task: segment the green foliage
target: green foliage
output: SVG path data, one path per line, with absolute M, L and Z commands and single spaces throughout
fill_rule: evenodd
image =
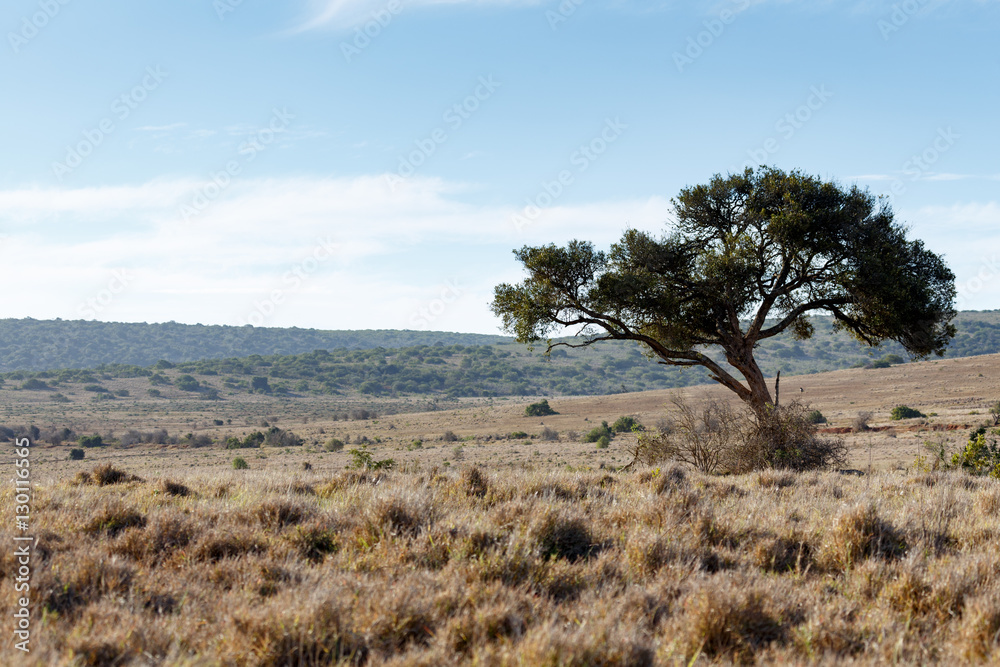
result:
M 183 391 L 194 392 L 202 391 L 202 384 L 195 378 L 188 374 L 184 374 L 177 377 L 174 383 L 177 388 Z
M 596 448 L 600 449 L 604 449 L 608 448 L 610 444 L 610 440 L 607 435 L 601 435 L 596 441 Z
M 610 429 L 615 433 L 623 433 L 636 432 L 645 430 L 641 423 L 635 418 L 631 416 L 620 416 L 614 423 Z
M 987 439 L 984 427 L 973 432 L 963 451 L 954 454 L 951 462 L 953 466 L 958 467 L 971 474 L 978 475 L 988 475 L 995 478 L 1000 478 L 1000 449 L 995 438 Z
M 828 420 L 819 410 L 812 410 L 806 414 L 806 418 L 810 424 L 826 424 Z
M 919 411 L 904 405 L 894 407 L 891 413 L 891 420 L 898 420 L 914 418 L 922 418 L 927 416 Z
M 296 447 L 303 445 L 303 439 L 295 433 L 281 429 L 272 425 L 264 436 L 264 445 L 274 447 Z
M 109 390 L 102 386 L 97 384 L 88 384 L 83 387 L 84 391 L 99 393 L 110 393 Z
M 538 417 L 559 414 L 549 406 L 547 398 L 526 407 L 525 412 L 525 416 Z
M 232 464 L 232 468 L 236 470 L 242 470 L 249 469 L 250 466 L 244 458 L 240 456 L 238 456 L 233 459 Z
M 508 437 L 511 439 L 526 439 L 530 436 L 527 432 L 520 431 L 510 433 Z
M 256 376 L 251 379 L 250 391 L 253 393 L 270 393 L 272 389 L 269 384 L 268 377 Z
M 349 466 L 350 468 L 371 470 L 392 469 L 395 465 L 395 461 L 392 459 L 375 460 L 372 452 L 366 448 L 349 450 L 352 460 Z
M 48 390 L 52 388 L 49 385 L 43 381 L 36 378 L 32 378 L 23 382 L 20 389 L 27 390 Z
M 266 440 L 266 435 L 260 431 L 254 431 L 241 440 L 239 437 L 231 436 L 225 441 L 227 449 L 260 448 Z
M 345 445 L 343 441 L 337 438 L 331 437 L 324 445 L 324 449 L 329 452 L 337 452 L 342 451 Z
M 101 435 L 96 435 L 84 436 L 80 436 L 77 443 L 83 447 L 100 447 L 105 445 Z
M 607 421 L 602 421 L 601 426 L 593 428 L 593 429 L 583 436 L 583 442 L 590 443 L 598 442 L 602 436 L 609 440 L 614 437 L 614 433 L 609 426 Z
M 524 247 L 514 252 L 529 276 L 520 284 L 496 286 L 492 308 L 506 330 L 523 343 L 538 342 L 570 323 L 591 332 L 579 346 L 602 340 L 634 340 L 667 365 L 701 365 L 760 413 L 772 401 L 753 352 L 758 343 L 787 330 L 801 341 L 815 334 L 807 313 L 824 311 L 835 318 L 837 326 L 869 346 L 893 339 L 915 358 L 942 353 L 954 335 L 955 277 L 939 256 L 926 249 L 921 241 L 906 239 L 906 226 L 896 222 L 888 204 L 866 191 L 802 174 L 764 167 L 725 177 L 717 174 L 708 184 L 683 189 L 675 201 L 676 223 L 670 234 L 660 238 L 632 228 L 607 252 L 599 251 L 590 243 L 573 239 L 565 246 Z M 724 353 L 724 358 L 705 355 L 705 348 Z M 742 385 L 732 373 L 743 374 L 751 388 Z M 737 371 L 727 360 L 744 359 Z
M 78 448 L 72 448 L 69 453 L 69 460 L 83 460 L 85 457 L 85 450 Z
M 148 395 L 155 398 L 155 397 L 159 397 L 162 395 L 159 389 L 151 388 L 147 390 Z

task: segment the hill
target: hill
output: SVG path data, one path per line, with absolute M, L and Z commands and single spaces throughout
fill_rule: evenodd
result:
M 112 363 L 148 366 L 162 359 L 173 362 L 256 355 L 297 354 L 318 349 L 349 349 L 394 348 L 437 343 L 475 345 L 505 340 L 502 336 L 437 332 L 384 330 L 328 331 L 311 329 L 192 325 L 173 323 L 110 323 L 93 321 L 39 320 L 28 319 L 0 319 L 0 372 L 44 370 L 65 368 L 82 369 Z

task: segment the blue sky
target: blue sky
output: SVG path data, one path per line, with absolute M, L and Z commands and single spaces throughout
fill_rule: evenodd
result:
M 0 316 L 330 328 L 402 328 L 497 333 L 488 305 L 494 284 L 521 278 L 512 248 L 583 237 L 608 246 L 627 226 L 661 231 L 671 224 L 670 199 L 682 188 L 752 163 L 794 168 L 892 195 L 897 217 L 952 264 L 964 309 L 1000 309 L 1000 134 L 997 130 L 1000 71 L 1000 2 L 720 0 L 716 2 L 440 0 L 176 0 L 170 3 L 10 0 L 0 12 L 0 91 L 0 239 L 6 287 Z

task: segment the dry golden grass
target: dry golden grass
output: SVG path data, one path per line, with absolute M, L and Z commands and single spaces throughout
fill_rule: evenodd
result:
M 415 473 L 350 471 L 285 478 L 252 470 L 139 479 L 114 466 L 89 476 L 106 484 L 55 481 L 38 489 L 34 500 L 35 572 L 31 588 L 34 651 L 26 659 L 6 641 L 0 649 L 0 663 L 51 665 L 453 665 L 590 665 L 926 663 L 957 664 L 1000 661 L 999 482 L 955 473 L 851 475 L 775 472 L 718 478 L 675 467 L 616 474 L 438 469 Z M 8 619 L 15 606 L 10 550 L 0 557 L 0 613 Z M 1 538 L 12 545 L 9 526 Z

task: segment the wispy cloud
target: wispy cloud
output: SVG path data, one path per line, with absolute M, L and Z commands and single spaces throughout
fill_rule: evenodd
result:
M 445 280 L 458 279 L 466 296 L 449 312 L 452 320 L 435 323 L 456 330 L 496 331 L 487 306 L 491 285 L 517 276 L 510 250 L 526 243 L 564 242 L 579 236 L 605 245 L 617 239 L 626 226 L 660 231 L 669 215 L 669 202 L 659 197 L 548 208 L 529 226 L 519 232 L 511 221 L 517 206 L 479 206 L 462 201 L 472 188 L 463 184 L 414 177 L 391 195 L 381 175 L 347 179 L 325 178 L 262 179 L 237 181 L 190 223 L 183 222 L 179 209 L 201 183 L 186 180 L 158 181 L 138 186 L 68 189 L 59 188 L 0 191 L 0 226 L 8 235 L 4 247 L 9 275 L 35 274 L 39 258 L 44 256 L 47 269 L 8 298 L 2 316 L 78 317 L 79 304 L 100 289 L 114 269 L 126 268 L 135 276 L 129 287 L 101 315 L 101 319 L 176 321 L 240 324 L 256 303 L 277 289 L 284 289 L 287 302 L 268 324 L 352 328 L 406 328 L 416 303 Z M 334 256 L 294 290 L 287 287 L 288 272 L 308 257 L 318 243 L 335 246 Z M 83 231 L 66 235 L 67 227 Z
M 291 32 L 301 32 L 318 29 L 341 29 L 350 28 L 371 18 L 378 12 L 388 11 L 388 4 L 394 0 L 312 0 L 309 4 L 305 19 Z M 421 6 L 444 5 L 509 5 L 513 6 L 540 4 L 546 0 L 395 0 L 394 5 L 401 5 L 404 11 Z

